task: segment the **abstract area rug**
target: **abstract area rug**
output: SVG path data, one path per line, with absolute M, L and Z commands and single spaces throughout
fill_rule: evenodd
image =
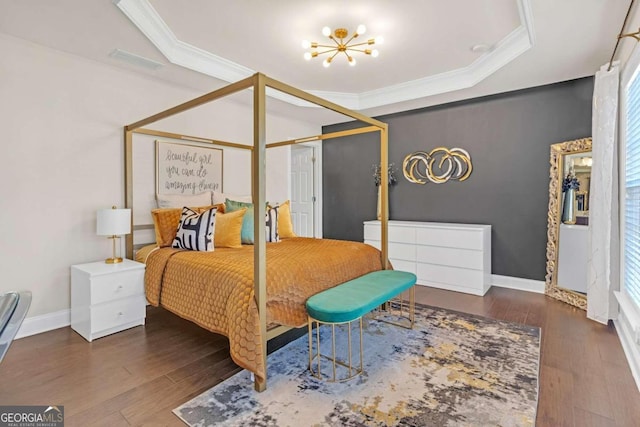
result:
M 540 329 L 426 306 L 416 306 L 416 327 L 409 330 L 371 319 L 364 321 L 364 373 L 348 382 L 333 383 L 317 380 L 308 373 L 308 339 L 306 335 L 268 356 L 268 389 L 262 393 L 254 392 L 249 371 L 243 371 L 174 410 L 175 414 L 190 426 L 230 425 L 235 426 L 496 426 L 534 426 L 537 405 L 540 346 Z M 331 343 L 330 328 L 321 328 L 323 342 Z M 347 336 L 346 331 L 336 330 L 339 338 Z M 337 341 L 337 348 L 346 348 L 346 342 Z M 331 370 L 328 361 L 322 367 L 326 373 Z M 354 346 L 357 359 L 358 347 Z

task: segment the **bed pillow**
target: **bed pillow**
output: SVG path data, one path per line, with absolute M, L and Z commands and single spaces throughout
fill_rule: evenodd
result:
M 177 208 L 199 206 L 208 206 L 212 205 L 212 193 L 209 191 L 195 195 L 175 194 L 157 194 L 156 197 L 158 208 Z
M 183 207 L 180 222 L 172 246 L 174 248 L 206 252 L 210 252 L 214 250 L 214 233 L 216 222 L 216 207 L 212 208 L 199 213 L 187 207 Z
M 181 214 L 182 210 L 178 208 L 162 208 L 152 210 L 151 212 L 155 228 L 156 242 L 159 247 L 164 247 L 171 246 L 180 222 Z
M 216 224 L 214 236 L 214 246 L 217 247 L 238 248 L 242 247 L 241 233 L 243 222 L 243 218 L 246 212 L 246 207 L 235 211 L 216 215 Z
M 252 195 L 239 195 L 214 191 L 212 193 L 212 200 L 214 204 L 224 203 L 227 198 L 232 200 L 249 203 L 252 202 Z
M 294 232 L 292 220 L 291 215 L 290 205 L 290 201 L 288 200 L 279 205 L 278 220 L 278 232 L 280 238 L 287 238 L 298 237 Z
M 279 213 L 280 207 L 272 207 L 267 210 L 266 214 L 265 231 L 266 237 L 266 242 L 279 242 L 280 240 L 278 232 L 279 223 L 278 225 L 279 217 Z
M 158 247 L 166 247 L 171 246 L 176 235 L 176 232 L 180 222 L 182 212 L 182 208 L 163 208 L 151 210 L 151 214 L 154 222 L 156 241 Z M 193 210 L 199 213 L 212 208 L 211 204 L 203 207 L 192 207 Z M 214 205 L 217 209 L 217 213 L 224 212 L 224 205 Z
M 254 244 L 254 208 L 253 203 L 250 203 L 232 200 L 227 198 L 225 201 L 225 206 L 226 212 L 233 212 L 242 209 L 246 209 L 242 224 L 241 237 L 242 244 Z

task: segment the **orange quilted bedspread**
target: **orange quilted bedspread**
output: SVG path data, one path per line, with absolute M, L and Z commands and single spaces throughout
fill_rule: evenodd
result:
M 227 336 L 230 342 L 230 354 L 237 364 L 253 372 L 261 379 L 265 378 L 266 368 L 262 361 L 263 352 L 257 307 L 254 297 L 253 274 L 253 246 L 244 246 L 240 249 L 216 248 L 214 252 L 201 252 L 185 251 L 169 248 L 161 248 L 152 252 L 146 261 L 145 290 L 148 301 L 155 306 L 161 305 L 172 312 L 209 330 Z M 292 238 L 276 243 L 267 243 L 267 323 L 298 327 L 307 323 L 305 302 L 312 295 L 369 272 L 381 269 L 380 251 L 370 246 L 361 243 L 323 239 Z

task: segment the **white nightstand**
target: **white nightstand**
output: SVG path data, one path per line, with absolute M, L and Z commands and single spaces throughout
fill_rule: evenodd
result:
M 146 314 L 146 301 L 144 293 L 144 281 L 145 265 L 140 263 L 125 259 L 122 263 L 110 264 L 99 262 L 75 265 L 71 266 L 71 327 L 82 336 L 89 341 L 139 325 L 144 325 Z

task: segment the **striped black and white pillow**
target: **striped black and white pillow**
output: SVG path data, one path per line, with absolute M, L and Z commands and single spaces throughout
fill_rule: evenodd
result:
M 187 207 L 183 207 L 180 223 L 174 240 L 171 247 L 175 248 L 199 251 L 214 251 L 214 241 L 215 219 L 217 208 L 213 208 L 199 213 Z
M 278 232 L 278 211 L 279 207 L 272 207 L 267 210 L 266 215 L 266 222 L 265 226 L 266 236 L 266 242 L 279 242 L 280 240 Z

